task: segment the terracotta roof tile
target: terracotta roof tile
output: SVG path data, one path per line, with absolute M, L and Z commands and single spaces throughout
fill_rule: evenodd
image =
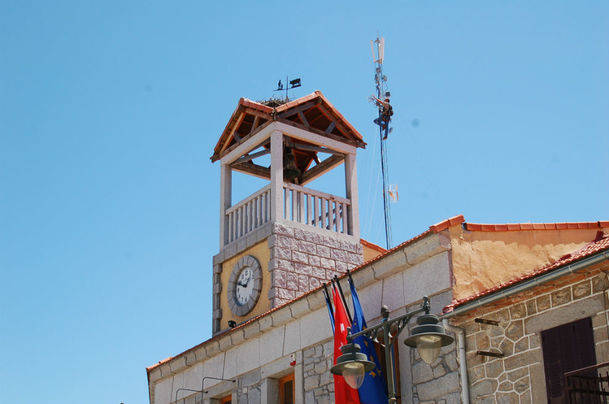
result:
M 360 239 L 360 242 L 362 245 L 377 251 L 381 253 L 384 253 L 388 250 L 380 246 L 370 242 L 364 239 Z
M 441 222 L 435 224 L 429 227 L 430 230 L 436 233 L 440 232 L 452 226 L 459 225 L 463 223 L 464 223 L 464 217 L 463 215 L 459 215 L 450 218 Z
M 497 232 L 510 231 L 537 230 L 555 230 L 578 229 L 582 229 L 609 228 L 609 221 L 599 221 L 595 222 L 576 222 L 554 223 L 519 223 L 497 224 L 489 224 L 467 223 L 463 224 L 464 228 L 469 231 Z

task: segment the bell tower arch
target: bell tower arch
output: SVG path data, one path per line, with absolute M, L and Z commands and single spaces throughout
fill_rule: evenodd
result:
M 365 148 L 365 143 L 361 135 L 320 92 L 316 91 L 309 95 L 281 105 L 272 106 L 241 98 L 215 147 L 211 160 L 220 164 L 219 254 L 213 258 L 213 332 L 219 332 L 289 301 L 317 287 L 323 282 L 364 262 L 360 238 L 356 156 L 358 148 Z M 267 185 L 237 203 L 232 202 L 232 171 L 266 179 Z M 314 190 L 305 186 L 340 165 L 344 165 L 344 197 Z M 255 162 L 265 155 L 270 155 L 270 166 Z

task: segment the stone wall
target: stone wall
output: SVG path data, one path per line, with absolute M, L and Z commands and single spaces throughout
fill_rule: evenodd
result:
M 261 392 L 262 378 L 260 368 L 238 378 L 238 387 L 233 394 L 233 400 L 236 400 L 236 404 L 246 404 L 250 403 L 254 404 L 261 403 Z
M 439 357 L 430 366 L 420 358 L 416 349 L 410 349 L 410 362 L 412 365 L 412 402 L 416 404 L 458 404 L 461 402 L 460 393 L 461 389 L 458 370 L 458 366 L 455 343 L 443 348 Z M 402 397 L 408 396 L 407 392 L 403 392 Z
M 609 339 L 607 327 L 607 298 L 606 294 L 609 284 L 606 273 L 592 271 L 571 276 L 503 300 L 492 307 L 481 308 L 469 314 L 466 321 L 457 322 L 466 329 L 466 347 L 471 403 L 533 403 L 546 402 L 546 388 L 540 332 L 557 326 L 588 317 L 592 318 L 597 359 L 598 363 L 609 360 Z M 504 353 L 505 357 L 499 358 L 477 355 L 478 350 Z M 498 321 L 498 326 L 477 323 L 473 321 L 475 317 Z
M 276 307 L 293 299 L 298 296 L 316 288 L 336 275 L 340 275 L 353 268 L 363 263 L 363 249 L 359 241 L 351 241 L 349 237 L 344 237 L 339 234 L 334 234 L 313 228 L 308 230 L 274 223 L 268 242 L 271 252 L 269 267 L 271 275 L 271 288 L 269 292 L 272 307 Z
M 333 362 L 333 340 L 330 341 L 312 346 L 303 351 L 303 368 L 305 399 L 305 403 L 309 404 L 318 403 L 334 403 L 334 389 L 333 376 L 330 372 Z

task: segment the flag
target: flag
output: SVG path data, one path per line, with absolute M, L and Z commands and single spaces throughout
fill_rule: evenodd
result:
M 358 390 L 361 404 L 374 404 L 387 402 L 387 394 L 386 377 L 382 372 L 373 342 L 368 336 L 360 336 L 354 339 L 354 342 L 360 345 L 361 351 L 367 356 L 368 360 L 375 363 L 375 368 L 366 374 L 362 385 Z M 349 280 L 353 305 L 353 321 L 351 331 L 352 334 L 356 333 L 367 327 L 357 292 L 354 283 L 349 275 Z
M 347 328 L 350 326 L 345 309 L 338 291 L 334 285 L 332 289 L 334 308 L 334 322 L 335 326 L 334 337 L 334 364 L 336 364 L 336 360 L 341 354 L 340 348 L 347 343 Z M 343 377 L 344 376 L 334 375 L 335 400 L 335 404 L 360 404 L 358 391 L 349 387 Z
M 388 191 L 387 191 L 390 198 L 393 203 L 394 201 L 394 203 L 399 201 L 398 186 L 399 185 L 392 185 L 394 184 L 390 185 Z

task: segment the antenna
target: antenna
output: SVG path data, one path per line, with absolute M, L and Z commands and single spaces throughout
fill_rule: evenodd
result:
M 289 79 L 287 75 L 286 77 L 285 84 L 280 80 L 278 81 L 277 88 L 274 90 L 275 92 L 280 91 L 285 91 L 285 102 L 289 102 L 288 93 L 289 89 L 293 89 L 301 86 L 301 78 L 297 78 L 290 80 Z
M 392 106 L 390 104 L 390 94 L 386 84 L 387 78 L 383 73 L 383 69 L 385 42 L 384 38 L 377 38 L 371 42 L 372 52 L 372 59 L 375 66 L 375 76 L 376 96 L 369 97 L 378 108 L 378 117 L 373 122 L 379 126 L 379 135 L 381 159 L 381 163 L 384 211 L 386 248 L 390 249 L 392 245 L 391 218 L 388 182 L 387 151 L 386 151 L 388 135 L 392 130 L 389 126 L 393 112 Z

